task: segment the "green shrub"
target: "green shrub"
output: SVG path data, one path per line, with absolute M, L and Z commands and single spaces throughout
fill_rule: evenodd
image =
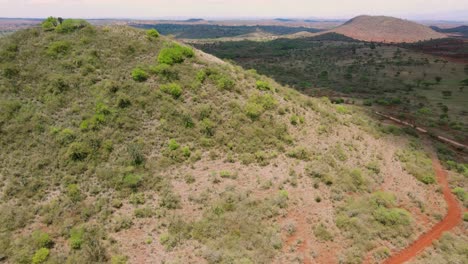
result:
M 413 147 L 408 147 L 405 149 L 397 152 L 397 158 L 404 163 L 404 167 L 406 171 L 415 177 L 422 182 L 426 184 L 430 184 L 435 183 L 435 175 L 432 166 L 432 162 L 428 155 L 422 151 L 418 150 Z
M 130 195 L 129 202 L 134 205 L 140 205 L 145 204 L 146 200 L 145 194 L 140 192 L 138 193 L 133 193 Z
M 88 22 L 82 19 L 65 19 L 62 23 L 56 26 L 55 31 L 61 33 L 70 33 L 74 31 L 85 27 L 90 25 Z
M 113 228 L 115 232 L 119 232 L 119 231 L 128 229 L 132 227 L 133 226 L 133 222 L 131 218 L 123 216 L 121 217 L 119 217 L 115 218 L 115 222 Z
M 44 31 L 53 31 L 56 27 L 58 25 L 58 21 L 57 18 L 53 17 L 49 17 L 41 23 L 41 26 Z
M 181 86 L 179 84 L 175 83 L 171 83 L 169 84 L 161 85 L 160 88 L 161 91 L 168 94 L 172 95 L 173 98 L 176 99 L 180 97 L 183 91 Z
M 337 105 L 335 106 L 337 111 L 337 112 L 341 114 L 345 114 L 349 113 L 349 112 L 348 108 L 342 105 Z
M 163 191 L 160 197 L 160 200 L 159 205 L 167 209 L 176 209 L 180 208 L 180 202 L 181 204 L 180 197 L 180 196 L 176 194 L 170 189 L 167 189 Z
M 464 212 L 463 216 L 463 220 L 466 222 L 468 222 L 468 212 Z
M 374 211 L 373 215 L 377 221 L 378 221 L 384 225 L 389 226 L 400 225 L 409 225 L 410 221 L 410 216 L 408 212 L 406 210 L 398 208 L 388 208 L 380 207 Z
M 164 64 L 158 64 L 158 65 L 150 67 L 150 72 L 154 74 L 156 74 L 162 77 L 167 80 L 173 80 L 178 79 L 178 73 L 170 66 L 172 65 Z
M 217 87 L 223 90 L 230 90 L 234 87 L 235 83 L 232 79 L 227 76 L 226 76 L 222 75 L 224 76 L 220 76 L 216 79 L 216 83 Z
M 199 70 L 196 75 L 196 80 L 200 82 L 201 83 L 203 83 L 207 77 L 208 76 L 206 71 L 203 69 L 201 70 Z
M 118 99 L 117 106 L 122 109 L 131 106 L 131 102 L 130 98 L 126 95 L 120 95 Z
M 47 50 L 47 54 L 52 57 L 57 58 L 55 57 L 62 56 L 68 54 L 71 49 L 71 44 L 67 41 L 55 41 L 57 42 L 53 42 L 48 46 Z
M 82 199 L 81 190 L 80 190 L 78 185 L 76 184 L 71 184 L 67 186 L 67 195 L 70 199 L 71 201 L 76 202 L 80 201 Z
M 135 189 L 139 187 L 142 181 L 142 177 L 140 175 L 132 174 L 128 174 L 124 176 L 122 182 L 124 187 Z
M 191 156 L 191 151 L 189 147 L 188 146 L 185 146 L 182 148 L 182 152 L 183 156 L 187 158 Z
M 456 195 L 459 200 L 463 202 L 468 200 L 468 192 L 466 192 L 464 188 L 458 187 L 457 187 L 452 190 L 452 193 Z
M 270 94 L 263 94 L 265 95 L 259 94 L 258 94 L 251 96 L 248 101 L 250 102 L 248 103 L 253 103 L 261 105 L 265 110 L 269 110 L 274 109 L 277 107 L 278 103 L 274 97 Z
M 265 91 L 267 90 L 271 90 L 272 89 L 269 83 L 265 81 L 259 80 L 257 82 L 256 80 L 256 85 L 257 89 Z
M 327 229 L 325 225 L 322 224 L 324 223 L 321 223 L 315 227 L 314 230 L 314 234 L 317 239 L 321 241 L 329 241 L 333 240 L 333 236 L 332 235 Z
M 17 76 L 19 75 L 20 71 L 14 66 L 8 66 L 3 69 L 3 76 L 8 79 L 12 79 Z
M 274 204 L 280 208 L 285 208 L 287 207 L 287 203 L 289 199 L 289 195 L 287 191 L 288 190 L 280 190 L 277 195 L 273 200 Z
M 34 246 L 37 248 L 51 248 L 53 245 L 54 244 L 52 240 L 48 234 L 39 230 L 36 231 L 32 233 L 32 238 L 34 242 Z
M 177 141 L 174 139 L 170 139 L 168 144 L 168 148 L 173 151 L 178 149 L 180 146 L 179 142 L 178 144 Z
M 244 111 L 247 116 L 253 120 L 258 119 L 265 110 L 262 105 L 252 102 L 248 102 L 244 107 Z
M 303 147 L 297 147 L 287 152 L 287 156 L 293 158 L 306 161 L 310 159 L 312 155 L 310 151 Z
M 304 117 L 296 115 L 292 115 L 290 118 L 290 123 L 295 126 L 301 124 L 305 122 Z
M 208 118 L 204 118 L 200 124 L 201 129 L 202 130 L 200 131 L 208 136 L 213 136 L 215 133 L 215 129 L 216 125 L 212 120 Z
M 137 142 L 133 142 L 127 146 L 127 150 L 129 154 L 131 159 L 131 163 L 134 165 L 142 165 L 145 161 L 145 156 L 144 156 L 142 148 L 143 148 L 142 144 L 141 144 Z
M 45 248 L 39 248 L 34 254 L 32 258 L 32 264 L 38 264 L 45 263 L 48 258 L 50 253 L 49 249 Z
M 154 211 L 151 208 L 147 207 L 143 207 L 145 208 L 141 208 L 135 209 L 134 213 L 135 217 L 140 218 L 148 218 L 153 216 L 154 215 Z
M 84 235 L 85 231 L 84 228 L 75 228 L 77 227 L 70 229 L 70 236 L 69 240 L 70 246 L 72 249 L 81 249 L 83 243 Z
M 132 76 L 133 80 L 137 81 L 138 82 L 142 82 L 147 80 L 148 78 L 148 74 L 144 70 L 140 68 L 137 68 L 132 71 Z
M 82 161 L 86 159 L 92 152 L 92 150 L 86 143 L 80 142 L 75 142 L 71 144 L 70 145 L 67 151 L 67 156 L 70 160 L 75 161 Z
M 154 29 L 150 29 L 146 31 L 146 35 L 149 40 L 153 40 L 158 38 L 160 34 L 159 33 L 157 30 L 153 28 Z
M 185 46 L 183 46 L 173 43 L 172 42 L 171 46 L 163 48 L 160 52 L 158 56 L 158 62 L 162 64 L 166 64 L 171 65 L 178 63 L 182 63 L 186 58 L 190 58 L 194 56 L 194 52 L 192 48 Z

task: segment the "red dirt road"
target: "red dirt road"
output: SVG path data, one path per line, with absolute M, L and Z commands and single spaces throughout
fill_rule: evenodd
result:
M 448 206 L 448 213 L 442 221 L 433 226 L 431 230 L 419 237 L 413 244 L 392 256 L 383 263 L 388 264 L 399 264 L 408 261 L 417 255 L 427 247 L 431 246 L 433 241 L 439 239 L 444 232 L 450 230 L 456 226 L 461 222 L 461 217 L 462 211 L 455 197 L 452 193 L 448 184 L 447 175 L 446 171 L 442 167 L 438 159 L 435 157 L 432 159 L 433 167 L 436 173 L 438 182 L 442 186 L 444 198 Z

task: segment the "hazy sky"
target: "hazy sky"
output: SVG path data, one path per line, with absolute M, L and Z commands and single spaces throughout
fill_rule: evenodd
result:
M 39 17 L 51 16 L 97 18 L 186 18 L 190 17 L 213 18 L 229 17 L 233 18 L 262 17 L 312 17 L 335 18 L 347 18 L 361 14 L 378 15 L 391 15 L 405 18 L 422 19 L 461 19 L 468 20 L 468 0 L 0 0 L 0 17 Z

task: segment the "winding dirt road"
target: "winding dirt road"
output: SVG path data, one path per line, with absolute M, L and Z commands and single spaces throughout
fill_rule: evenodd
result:
M 456 226 L 461 223 L 461 217 L 462 211 L 455 197 L 452 193 L 448 184 L 447 175 L 446 171 L 442 167 L 437 157 L 435 155 L 432 159 L 433 167 L 436 173 L 438 182 L 442 188 L 443 192 L 444 198 L 448 206 L 448 212 L 443 220 L 435 225 L 426 233 L 420 236 L 413 244 L 392 256 L 383 263 L 388 264 L 399 264 L 410 260 L 426 248 L 432 245 L 432 241 L 439 239 L 445 231 L 449 231 Z

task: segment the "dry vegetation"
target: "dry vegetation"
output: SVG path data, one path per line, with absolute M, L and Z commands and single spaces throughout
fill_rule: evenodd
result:
M 225 63 L 154 33 L 123 27 L 95 27 L 80 24 L 71 30 L 29 29 L 0 40 L 0 86 L 0 258 L 10 263 L 292 263 L 312 258 L 317 262 L 360 263 L 366 257 L 379 261 L 387 257 L 390 250 L 402 248 L 428 228 L 421 220 L 428 224 L 436 222 L 444 212 L 443 200 L 435 185 L 419 181 L 419 173 L 428 173 L 430 164 L 417 162 L 410 169 L 398 161 L 402 152 L 411 159 L 419 156 L 422 150 L 409 145 L 409 135 L 395 136 L 389 129 L 370 120 L 358 108 L 333 105 L 327 98 L 312 99 L 256 73 Z

